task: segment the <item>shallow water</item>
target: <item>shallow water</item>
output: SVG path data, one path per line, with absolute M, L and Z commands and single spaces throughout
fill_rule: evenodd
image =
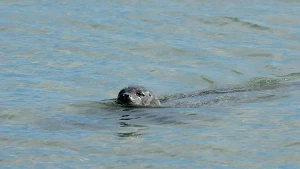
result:
M 298 85 L 292 85 L 300 81 L 300 2 L 291 0 L 287 1 L 274 0 L 266 1 L 258 0 L 250 2 L 230 1 L 178 1 L 174 0 L 156 1 L 94 1 L 18 1 L 0 1 L 0 125 L 0 168 L 179 168 L 300 168 L 300 91 Z M 137 84 L 149 87 L 161 98 L 178 93 L 182 93 L 223 88 L 268 86 L 270 84 L 280 84 L 275 90 L 249 91 L 242 94 L 226 95 L 217 94 L 211 95 L 206 99 L 218 99 L 222 101 L 195 107 L 136 108 L 132 109 L 102 103 L 101 100 L 115 98 L 120 89 L 130 84 Z M 282 83 L 290 85 L 288 89 L 280 87 Z

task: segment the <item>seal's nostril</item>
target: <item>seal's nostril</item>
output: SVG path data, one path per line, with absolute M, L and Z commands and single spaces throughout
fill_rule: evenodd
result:
M 126 93 L 124 93 L 120 95 L 120 99 L 127 100 L 131 99 L 130 98 L 130 94 Z

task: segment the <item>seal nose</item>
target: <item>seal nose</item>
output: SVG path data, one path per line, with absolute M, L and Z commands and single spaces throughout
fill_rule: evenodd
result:
M 130 100 L 130 94 L 126 93 L 123 93 L 119 95 L 119 100 L 127 101 Z
M 132 94 L 128 92 L 124 91 L 126 92 L 121 91 L 120 93 L 119 91 L 118 97 L 116 101 L 118 104 L 129 105 L 130 105 L 134 102 L 134 98 L 132 98 Z
M 123 99 L 124 98 L 127 99 L 131 96 L 129 94 L 126 93 L 122 94 Z

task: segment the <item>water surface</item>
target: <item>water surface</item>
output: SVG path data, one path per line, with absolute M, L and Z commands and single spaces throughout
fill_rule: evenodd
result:
M 178 1 L 174 0 L 156 1 L 98 1 L 94 0 L 84 1 L 43 1 L 1 0 L 0 5 L 0 134 L 0 168 L 173 168 L 300 168 L 300 161 L 300 91 L 298 86 L 292 85 L 289 89 L 281 88 L 280 84 L 296 84 L 300 81 L 300 11 L 300 2 L 291 0 L 287 1 L 275 0 L 246 2 L 242 1 Z M 221 99 L 221 102 L 195 107 L 142 108 L 130 109 L 111 105 L 101 104 L 101 100 L 115 98 L 120 89 L 131 84 L 137 84 L 149 87 L 161 98 L 169 95 L 220 88 L 251 87 L 279 84 L 275 90 L 251 91 L 238 94 L 222 96 L 218 94 L 212 95 L 208 99 Z

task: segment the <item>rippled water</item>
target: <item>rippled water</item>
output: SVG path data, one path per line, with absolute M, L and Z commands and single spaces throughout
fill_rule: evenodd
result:
M 192 0 L 136 1 L 98 1 L 94 0 L 84 1 L 27 1 L 17 0 L 9 1 L 1 0 L 0 5 L 0 139 L 0 168 L 173 168 L 300 168 L 300 66 L 300 2 L 295 0 L 241 1 L 196 1 Z M 260 88 L 264 89 L 224 94 L 216 93 L 197 99 L 178 100 L 185 106 L 175 107 L 172 101 L 167 102 L 170 106 L 159 108 L 126 108 L 104 103 L 102 100 L 115 98 L 120 89 L 131 84 L 137 84 L 149 87 L 164 101 L 172 95 L 215 89 Z M 194 107 L 189 105 L 203 101 L 208 104 Z

